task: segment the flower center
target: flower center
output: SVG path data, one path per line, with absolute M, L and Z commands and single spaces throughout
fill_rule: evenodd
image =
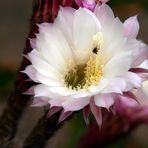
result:
M 81 65 L 77 65 L 75 66 L 70 70 L 66 73 L 65 78 L 65 83 L 66 87 L 72 90 L 75 90 L 86 89 L 92 85 L 97 85 L 99 82 L 103 74 L 103 65 L 100 60 L 99 58 L 100 56 L 100 51 L 99 51 L 101 47 L 103 42 L 103 38 L 102 33 L 98 32 L 93 38 L 94 46 L 93 52 L 91 53 L 89 58 L 86 64 Z
M 65 76 L 65 81 L 66 87 L 68 87 L 70 89 L 75 90 L 86 89 L 90 86 L 93 85 L 97 85 L 102 76 L 103 71 L 102 70 L 102 65 L 99 61 L 97 57 L 97 55 L 92 55 L 89 59 L 87 63 L 83 65 L 78 65 L 74 67 L 74 68 L 69 71 L 68 72 Z

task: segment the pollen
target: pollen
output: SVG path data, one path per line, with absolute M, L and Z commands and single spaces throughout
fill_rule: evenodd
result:
M 72 90 L 75 90 L 86 89 L 92 85 L 97 85 L 99 82 L 103 74 L 103 66 L 99 60 L 97 55 L 93 54 L 94 55 L 91 55 L 87 63 L 83 65 L 78 65 L 73 68 L 69 71 L 68 72 L 65 76 L 65 83 L 66 87 L 67 87 Z
M 97 85 L 103 74 L 103 66 L 99 60 L 97 55 L 94 55 L 92 58 L 92 55 L 87 63 L 85 71 L 85 85 L 84 87 L 86 88 L 92 85 Z
M 94 35 L 93 38 L 94 46 L 99 49 L 101 49 L 101 48 L 103 44 L 103 34 L 100 32 L 96 32 L 98 33 Z

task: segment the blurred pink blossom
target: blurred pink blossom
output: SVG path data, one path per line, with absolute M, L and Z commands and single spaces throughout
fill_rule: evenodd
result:
M 94 11 L 95 8 L 98 3 L 100 5 L 107 2 L 110 0 L 75 0 L 78 6 L 86 8 L 92 11 Z

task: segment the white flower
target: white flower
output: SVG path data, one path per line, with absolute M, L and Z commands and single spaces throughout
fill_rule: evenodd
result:
M 71 111 L 76 111 L 82 109 L 90 104 L 90 108 L 94 115 L 99 116 L 99 111 L 97 111 L 97 107 L 104 107 L 108 109 L 114 104 L 117 95 L 123 95 L 124 92 L 127 92 L 135 88 L 140 88 L 142 81 L 141 77 L 130 69 L 137 67 L 140 64 L 147 58 L 148 53 L 147 46 L 136 38 L 139 28 L 137 17 L 132 17 L 126 20 L 124 24 L 118 18 L 114 17 L 112 10 L 105 3 L 100 6 L 96 6 L 94 13 L 84 8 L 79 8 L 78 10 L 68 7 L 61 7 L 58 15 L 54 23 L 45 23 L 39 24 L 39 32 L 36 36 L 36 39 L 31 39 L 31 44 L 33 49 L 28 55 L 31 65 L 27 66 L 24 72 L 35 82 L 40 83 L 35 86 L 32 89 L 34 93 L 34 100 L 38 99 L 44 101 L 52 106 L 60 107 L 64 108 L 64 112 Z M 40 101 L 39 103 L 36 105 L 40 105 Z

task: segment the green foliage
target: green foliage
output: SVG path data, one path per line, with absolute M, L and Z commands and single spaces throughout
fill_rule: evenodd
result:
M 71 121 L 69 128 L 70 134 L 70 136 L 68 140 L 67 147 L 70 148 L 76 148 L 78 143 L 79 143 L 79 141 L 81 137 L 84 133 L 87 128 L 85 122 L 83 118 L 82 112 L 78 113 L 77 113 Z
M 4 97 L 8 95 L 9 91 L 10 87 L 11 88 L 13 80 L 14 80 L 14 76 L 15 76 L 14 72 L 10 71 L 12 70 L 7 70 L 1 67 L 0 68 L 0 100 Z

